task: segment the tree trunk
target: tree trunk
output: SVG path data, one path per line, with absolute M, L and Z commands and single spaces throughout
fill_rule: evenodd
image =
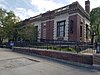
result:
M 92 35 L 91 42 L 92 45 L 94 42 L 94 35 Z
M 3 41 L 3 40 L 0 36 L 0 45 L 2 45 Z
M 94 32 L 92 32 L 91 43 L 92 45 L 94 42 Z

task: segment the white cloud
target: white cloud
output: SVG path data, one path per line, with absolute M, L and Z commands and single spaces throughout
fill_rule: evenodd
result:
M 91 4 L 91 9 L 94 8 L 99 7 L 100 5 L 100 0 L 90 0 Z
M 25 19 L 33 16 L 37 14 L 30 9 L 26 10 L 28 9 L 22 8 L 16 8 L 14 11 L 14 14 L 15 12 L 16 16 L 19 16 L 23 21 Z
M 7 7 L 5 5 L 1 4 L 0 3 L 0 8 L 6 9 Z
M 41 13 L 44 13 L 46 11 L 55 9 L 60 7 L 64 5 L 63 4 L 54 2 L 51 0 L 31 0 L 31 4 L 34 6 L 35 5 L 36 6 L 38 11 L 37 12 L 32 10 L 33 9 L 28 9 L 28 10 L 24 8 L 16 8 L 14 11 L 14 12 L 16 15 L 17 16 L 18 16 L 23 20 L 27 18 L 32 17 Z M 33 6 L 33 8 L 34 8 L 34 7 Z
M 31 4 L 36 6 L 39 12 L 42 12 L 55 9 L 60 7 L 64 5 L 60 3 L 56 3 L 56 1 L 52 0 L 32 0 L 31 3 Z
M 92 9 L 100 6 L 100 0 L 90 0 L 90 4 L 91 8 L 89 9 Z M 87 0 L 77 0 L 78 1 L 80 4 L 80 6 L 81 4 L 84 9 L 85 7 L 85 1 Z M 75 2 L 76 0 L 70 0 L 69 1 L 69 3 Z
M 33 9 L 34 9 L 34 5 L 38 11 L 33 11 L 32 9 L 28 9 L 28 10 L 24 8 L 17 8 L 14 10 L 15 14 L 21 18 L 23 20 L 27 18 L 32 17 L 38 14 L 43 13 L 49 10 L 53 10 L 57 8 L 60 8 L 61 7 L 69 4 L 76 1 L 76 0 L 67 0 L 66 3 L 62 3 L 58 2 L 57 4 L 57 1 L 53 0 L 29 0 L 32 5 L 33 5 Z M 91 8 L 91 9 L 96 7 L 100 6 L 100 0 L 90 0 Z M 85 1 L 87 0 L 77 0 L 84 9 L 85 6 Z M 3 4 L 2 6 L 4 7 Z M 60 0 L 62 1 L 64 0 Z M 4 0 L 2 0 L 2 1 L 3 1 Z M 23 1 L 24 1 L 25 0 L 23 0 Z M 28 5 L 29 5 L 29 4 L 28 3 Z
M 4 2 L 6 0 L 0 0 L 0 2 Z
M 86 0 L 67 0 L 66 3 L 62 3 L 61 1 L 63 1 L 63 0 L 59 0 L 59 2 L 55 0 L 31 0 L 31 4 L 34 5 L 37 7 L 38 13 L 42 13 L 49 10 L 53 10 L 61 7 L 66 5 L 65 4 L 68 5 L 68 4 L 71 4 L 72 2 L 78 1 L 83 8 L 85 8 L 85 2 Z M 92 8 L 94 8 L 100 6 L 100 0 L 90 0 L 90 5 L 91 6 L 90 9 L 92 10 Z M 58 2 L 58 3 L 57 2 Z M 61 3 L 60 2 L 61 2 Z
M 6 9 L 7 8 L 6 5 L 2 4 L 4 3 L 6 4 L 8 3 L 4 0 L 0 0 L 0 8 Z

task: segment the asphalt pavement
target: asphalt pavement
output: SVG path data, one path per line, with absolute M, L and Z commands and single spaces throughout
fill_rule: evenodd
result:
M 26 55 L 22 54 L 13 52 L 9 49 L 0 48 L 0 75 L 100 75 L 100 71 L 99 71 L 92 69 L 82 67 L 66 64 L 68 63 L 60 63 L 60 60 L 59 62 L 57 61 L 52 60 L 49 58 L 38 56 L 32 55 L 34 56 Z

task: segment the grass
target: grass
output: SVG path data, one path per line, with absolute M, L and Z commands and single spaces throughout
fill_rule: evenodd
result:
M 47 49 L 60 51 L 65 51 L 72 52 L 76 52 L 75 48 L 68 47 L 64 47 L 56 46 L 48 45 L 50 46 L 35 46 L 35 48 Z

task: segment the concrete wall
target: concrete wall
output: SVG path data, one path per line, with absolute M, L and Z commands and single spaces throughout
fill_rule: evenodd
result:
M 90 28 L 90 21 L 85 18 L 84 17 L 85 21 L 85 29 L 84 30 L 85 34 L 84 32 L 85 37 L 85 41 L 90 42 L 91 40 L 90 41 L 90 37 L 89 35 L 87 39 L 86 36 L 86 25 L 88 25 L 89 30 Z M 90 33 L 89 32 L 89 34 L 90 34 Z
M 82 16 L 78 13 L 77 14 L 80 18 L 80 19 L 83 24 L 82 23 L 83 28 L 82 32 L 83 31 L 82 41 L 86 42 L 86 41 L 90 39 L 86 39 L 86 23 L 90 28 L 90 21 L 84 17 Z
M 58 39 L 57 34 L 57 22 L 60 21 L 66 20 L 65 25 L 65 35 L 64 40 L 68 40 L 68 13 L 64 14 L 63 14 L 55 16 L 54 21 L 54 33 L 53 37 L 55 37 L 53 39 L 57 40 Z

